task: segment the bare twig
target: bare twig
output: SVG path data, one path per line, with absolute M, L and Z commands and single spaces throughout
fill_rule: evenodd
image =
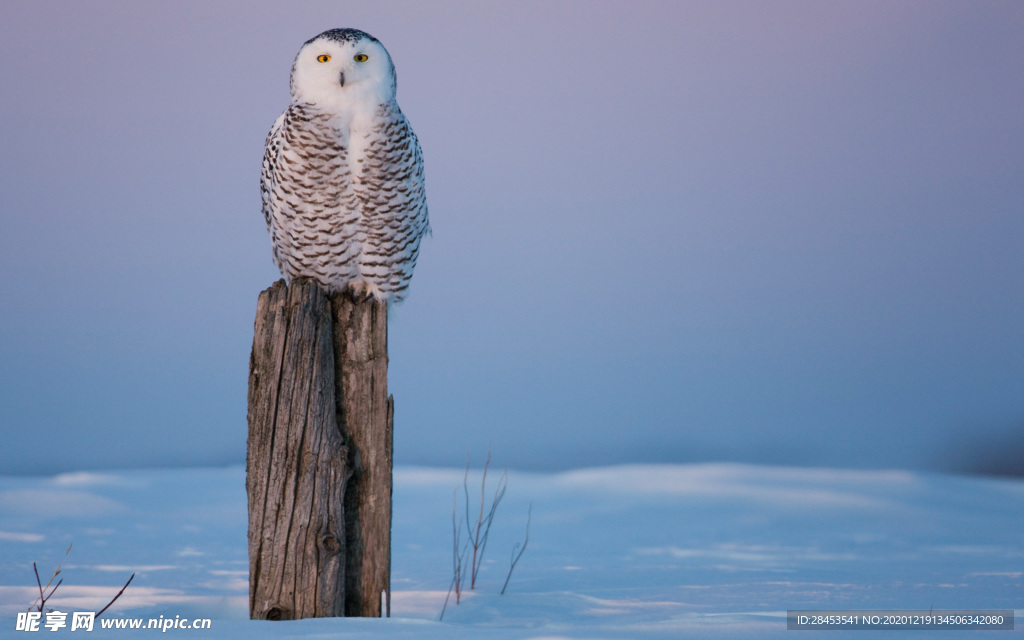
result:
M 128 586 L 134 577 L 135 573 L 133 573 L 125 584 L 121 589 L 108 604 L 101 609 L 95 616 L 97 618 L 103 613 L 121 596 Z
M 443 621 L 443 617 L 445 613 L 447 607 L 454 584 L 455 579 L 454 576 L 450 585 L 439 617 L 439 621 Z
M 33 567 L 37 581 L 37 585 L 40 593 L 39 600 L 38 611 L 43 612 L 46 601 L 51 598 L 56 590 L 62 584 L 62 579 L 57 582 L 49 592 L 49 594 L 44 595 L 45 589 L 49 589 L 54 580 L 62 571 L 62 561 L 57 567 L 44 587 L 41 583 L 36 563 L 33 561 Z M 73 545 L 69 545 L 65 553 L 65 558 L 68 556 Z M 35 605 L 35 602 L 29 608 L 30 612 Z
M 444 614 L 451 595 L 454 589 L 456 597 L 456 604 L 460 604 L 465 569 L 463 564 L 466 551 L 468 547 L 468 543 L 463 545 L 460 552 L 461 532 L 461 522 L 456 524 L 457 504 L 457 489 L 453 494 L 452 528 L 453 532 L 453 576 L 442 609 L 439 620 L 443 620 Z
M 524 540 L 521 545 L 518 543 L 513 547 L 510 567 L 504 584 L 500 594 L 504 595 L 513 571 L 527 546 L 529 538 L 529 532 L 532 515 L 532 503 L 528 511 L 528 518 L 526 526 L 526 532 Z
M 39 600 L 38 611 L 43 612 L 46 602 L 51 598 L 63 581 L 61 578 L 51 589 L 50 587 L 54 579 L 62 572 L 62 562 L 57 568 L 45 587 L 41 583 L 36 563 L 33 561 L 33 567 L 37 582 L 37 586 L 39 590 Z M 125 591 L 135 575 L 134 572 L 121 589 L 108 604 L 95 615 L 97 617 L 108 609 Z M 70 544 L 64 556 L 67 557 L 72 547 Z M 29 608 L 30 612 L 35 605 L 34 601 Z M 49 589 L 49 594 L 45 593 L 45 589 Z
M 38 609 L 39 613 L 43 611 L 46 601 L 49 600 L 57 589 L 62 583 L 63 579 L 59 580 L 50 590 L 49 594 L 45 595 L 43 593 L 44 588 L 41 584 L 35 562 L 33 562 L 33 566 L 37 580 L 37 585 L 40 590 L 40 595 Z M 52 582 L 52 577 L 46 586 L 48 588 Z M 35 603 L 28 608 L 31 610 Z
M 471 521 L 469 508 L 470 502 L 468 488 L 468 476 L 470 469 L 470 458 L 467 453 L 467 462 L 466 469 L 464 473 L 464 479 L 463 486 L 465 498 L 465 517 L 464 522 L 466 526 L 469 539 L 471 540 L 473 536 L 472 529 L 470 523 Z
M 464 573 L 463 561 L 465 554 L 466 545 L 462 545 L 460 550 L 460 527 L 456 523 L 456 508 L 453 503 L 453 581 L 456 597 L 456 604 L 461 603 L 461 596 Z
M 39 590 L 39 611 L 42 612 L 45 602 L 45 598 L 38 571 L 37 566 L 35 562 L 33 562 L 33 567 L 37 581 L 37 583 Z M 29 610 L 32 608 L 31 604 Z
M 62 584 L 63 580 L 64 579 L 60 579 L 53 587 L 48 594 L 45 599 L 48 600 L 52 597 L 57 588 Z
M 490 529 L 498 506 L 505 494 L 507 487 L 507 470 L 503 473 L 491 502 L 490 508 L 485 513 L 487 476 L 491 459 L 490 448 L 484 467 L 481 482 L 481 491 L 480 506 L 476 522 L 475 530 L 470 524 L 469 509 L 468 475 L 469 467 L 468 461 L 463 485 L 466 502 L 466 524 L 470 543 L 473 548 L 472 562 L 470 566 L 471 590 L 475 588 L 476 578 L 481 567 Z
M 490 510 L 484 520 L 484 530 L 480 545 L 479 556 L 475 564 L 473 577 L 474 586 L 476 574 L 482 565 L 484 552 L 489 538 L 489 534 L 497 508 L 505 494 L 507 487 L 507 471 L 504 471 L 500 479 L 498 486 L 492 499 Z
M 468 480 L 471 463 L 468 455 L 463 481 L 463 491 L 465 502 L 465 518 L 461 522 L 457 522 L 458 506 L 458 489 L 455 490 L 453 497 L 452 527 L 453 533 L 453 574 L 439 619 L 442 620 L 453 591 L 456 597 L 456 604 L 460 603 L 467 571 L 469 575 L 471 591 L 475 589 L 477 576 L 482 565 L 490 530 L 498 507 L 507 490 L 508 478 L 507 470 L 503 472 L 492 497 L 490 507 L 487 509 L 487 479 L 491 458 L 491 453 L 489 448 L 481 479 L 480 500 L 479 510 L 475 518 L 471 518 Z M 466 542 L 462 543 L 461 532 L 464 524 L 467 537 Z M 472 555 L 471 560 L 466 559 L 471 545 Z

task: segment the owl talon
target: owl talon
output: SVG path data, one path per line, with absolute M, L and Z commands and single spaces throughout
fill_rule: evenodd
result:
M 367 281 L 355 281 L 349 283 L 347 287 L 348 294 L 355 302 L 364 303 L 374 297 L 375 291 L 374 285 Z

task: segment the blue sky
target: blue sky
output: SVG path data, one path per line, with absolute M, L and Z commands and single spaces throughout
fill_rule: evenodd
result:
M 277 278 L 259 206 L 258 179 L 264 136 L 287 102 L 289 64 L 303 41 L 328 28 L 356 26 L 387 45 L 398 69 L 398 99 L 424 146 L 433 237 L 425 241 L 409 298 L 391 314 L 390 385 L 396 399 L 397 462 L 455 466 L 493 446 L 496 463 L 519 468 L 558 468 L 619 462 L 718 460 L 863 467 L 953 468 L 1010 445 L 1024 429 L 1024 211 L 1024 6 L 1017 2 L 650 2 L 394 3 L 7 2 L 0 6 L 0 221 L 0 413 L 2 473 L 44 473 L 83 468 L 241 463 L 244 459 L 246 377 L 256 296 Z

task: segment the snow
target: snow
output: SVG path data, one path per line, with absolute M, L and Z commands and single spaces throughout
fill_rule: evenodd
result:
M 575 638 L 786 637 L 786 609 L 1019 609 L 1024 595 L 1024 481 L 912 472 L 785 468 L 729 464 L 619 466 L 551 474 L 509 473 L 508 491 L 498 510 L 477 588 L 438 620 L 451 577 L 452 501 L 462 498 L 463 469 L 398 468 L 395 473 L 393 551 L 393 610 L 391 619 L 325 619 L 284 622 L 248 621 L 245 471 L 238 467 L 64 474 L 52 477 L 0 477 L 0 637 L 33 637 L 14 630 L 16 613 L 26 609 L 37 593 L 31 563 L 36 560 L 44 583 L 62 561 L 64 582 L 48 605 L 62 611 L 95 611 L 106 603 L 134 571 L 137 577 L 105 617 L 212 617 L 212 629 L 196 632 L 169 630 L 170 635 L 196 633 L 205 638 Z M 531 504 L 530 544 L 501 596 L 513 546 L 522 541 Z M 150 633 L 96 630 L 86 637 L 127 637 Z M 480 474 L 470 474 L 471 499 L 478 502 Z M 936 637 L 929 632 L 903 632 L 898 638 Z M 488 494 L 499 476 L 491 470 Z M 800 639 L 829 632 L 801 632 Z

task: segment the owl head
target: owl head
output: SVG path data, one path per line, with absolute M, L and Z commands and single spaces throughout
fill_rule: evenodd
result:
M 375 37 L 356 29 L 333 29 L 324 32 L 306 42 L 300 50 L 293 64 L 290 85 L 293 102 L 308 102 L 330 109 L 341 109 L 358 105 L 377 105 L 394 101 L 397 81 L 393 63 L 386 49 Z

